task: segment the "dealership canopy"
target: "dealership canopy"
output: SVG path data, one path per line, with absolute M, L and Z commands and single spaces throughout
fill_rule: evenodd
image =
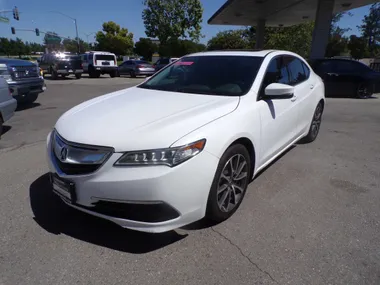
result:
M 257 34 L 256 48 L 262 48 L 264 41 L 264 34 L 265 26 L 277 27 L 282 26 L 290 26 L 314 19 L 315 23 L 311 53 L 312 58 L 323 57 L 327 45 L 332 15 L 336 13 L 345 11 L 377 2 L 373 0 L 280 0 L 228 0 L 208 21 L 209 24 L 216 25 L 232 25 L 255 26 Z

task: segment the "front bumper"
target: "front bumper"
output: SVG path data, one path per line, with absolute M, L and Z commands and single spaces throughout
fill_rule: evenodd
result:
M 44 79 L 40 77 L 33 80 L 22 81 L 22 80 L 18 81 L 14 81 L 8 82 L 9 88 L 13 96 L 28 95 L 26 94 L 33 93 L 40 93 L 44 92 Z
M 3 118 L 4 123 L 5 122 L 9 120 L 14 114 L 15 110 L 17 107 L 17 101 L 13 98 L 11 98 L 11 99 L 4 102 L 0 103 L 0 112 Z
M 72 74 L 79 74 L 83 73 L 83 69 L 60 69 L 56 71 L 58 72 L 56 73 L 61 74 L 67 75 Z
M 52 151 L 50 139 L 48 139 L 47 154 L 50 171 L 58 176 L 69 180 L 75 183 L 75 192 L 76 200 L 74 204 L 64 198 L 63 201 L 72 207 L 85 212 L 111 221 L 123 227 L 146 232 L 165 232 L 196 221 L 204 217 L 209 193 L 218 163 L 218 159 L 204 150 L 199 154 L 191 159 L 175 167 L 159 166 L 119 167 L 115 167 L 114 163 L 121 157 L 122 153 L 113 153 L 103 166 L 93 173 L 84 175 L 65 175 L 59 168 Z M 114 202 L 119 207 L 124 204 L 131 205 L 126 212 L 142 211 L 138 214 L 129 215 L 135 219 L 123 217 L 105 209 L 111 207 Z M 155 211 L 147 216 L 151 218 L 146 218 L 143 211 Z M 152 219 L 155 214 L 158 218 Z

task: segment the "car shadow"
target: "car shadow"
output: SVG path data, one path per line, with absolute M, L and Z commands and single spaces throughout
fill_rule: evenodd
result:
M 29 103 L 21 104 L 17 105 L 16 112 L 25 110 L 35 108 L 41 106 L 41 104 L 39 103 L 33 102 L 35 103 L 31 103 L 27 104 Z
M 137 254 L 147 253 L 169 245 L 179 241 L 188 235 L 181 235 L 174 231 L 170 231 L 165 233 L 155 234 L 144 233 L 125 229 L 113 223 L 103 219 L 95 217 L 74 209 L 68 206 L 57 196 L 52 192 L 48 172 L 34 181 L 30 186 L 30 203 L 34 216 L 34 220 L 44 229 L 50 233 L 57 235 L 64 234 L 80 240 L 104 247 L 119 251 Z
M 7 125 L 3 125 L 2 132 L 1 134 L 0 132 L 0 138 L 1 136 L 2 135 L 3 135 L 9 131 L 10 131 L 12 127 Z

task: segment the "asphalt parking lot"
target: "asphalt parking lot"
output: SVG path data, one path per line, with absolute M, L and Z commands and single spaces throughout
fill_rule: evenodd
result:
M 123 78 L 111 78 L 105 76 L 99 79 L 64 80 L 54 81 L 46 80 L 48 89 L 33 105 L 17 111 L 15 116 L 9 121 L 0 143 L 0 240 L 0 284 L 9 285 L 20 284 L 356 284 L 380 284 L 380 99 L 359 100 L 344 98 L 328 99 L 321 130 L 318 139 L 310 145 L 296 145 L 258 176 L 250 185 L 242 205 L 233 217 L 218 226 L 200 222 L 175 231 L 155 235 L 129 231 L 102 220 L 68 208 L 50 191 L 45 154 L 46 136 L 59 116 L 70 107 L 93 97 L 134 85 L 143 79 Z

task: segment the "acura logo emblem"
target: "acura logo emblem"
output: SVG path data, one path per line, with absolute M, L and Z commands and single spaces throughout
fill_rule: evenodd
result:
M 63 162 L 66 160 L 68 151 L 66 147 L 64 147 L 61 149 L 60 156 L 60 160 Z

